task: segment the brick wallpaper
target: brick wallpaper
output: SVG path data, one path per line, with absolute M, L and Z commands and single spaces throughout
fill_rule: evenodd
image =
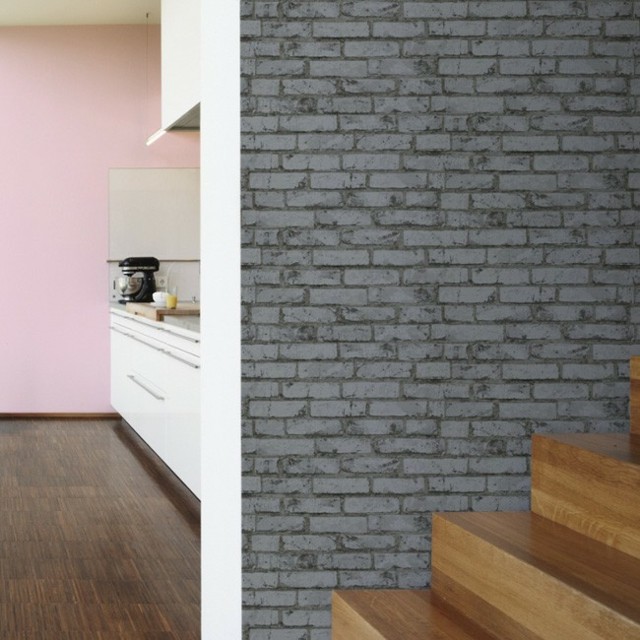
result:
M 429 582 L 430 513 L 441 510 L 527 509 L 529 436 L 535 431 L 603 431 L 627 429 L 628 356 L 639 353 L 640 312 L 635 300 L 640 259 L 640 131 L 638 66 L 640 2 L 608 0 L 356 1 L 243 1 L 243 167 L 244 301 L 245 637 L 249 640 L 329 640 L 331 588 L 425 587 Z

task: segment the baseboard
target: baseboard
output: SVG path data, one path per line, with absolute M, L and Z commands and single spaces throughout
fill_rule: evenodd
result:
M 62 419 L 71 420 L 87 420 L 110 419 L 119 419 L 120 415 L 116 413 L 0 413 L 0 420 L 5 420 L 10 419 L 14 420 L 23 419 L 53 419 L 58 420 Z

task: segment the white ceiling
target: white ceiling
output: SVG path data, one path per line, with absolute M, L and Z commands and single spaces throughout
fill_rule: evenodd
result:
M 0 0 L 0 26 L 90 25 L 101 24 L 147 24 L 147 14 L 149 13 L 148 24 L 160 24 L 160 0 Z

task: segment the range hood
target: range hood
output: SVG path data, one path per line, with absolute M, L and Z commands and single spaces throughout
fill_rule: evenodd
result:
M 200 131 L 200 103 L 198 103 L 172 124 L 165 129 L 159 129 L 146 139 L 146 144 L 147 146 L 151 145 L 169 131 Z
M 200 103 L 198 103 L 170 126 L 167 130 L 200 130 Z

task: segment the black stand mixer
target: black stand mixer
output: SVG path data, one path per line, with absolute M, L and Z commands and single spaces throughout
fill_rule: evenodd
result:
M 129 257 L 118 263 L 123 275 L 117 279 L 118 289 L 123 297 L 118 301 L 122 304 L 129 302 L 151 302 L 153 293 L 156 291 L 156 286 L 154 274 L 159 270 L 159 261 L 153 257 Z

